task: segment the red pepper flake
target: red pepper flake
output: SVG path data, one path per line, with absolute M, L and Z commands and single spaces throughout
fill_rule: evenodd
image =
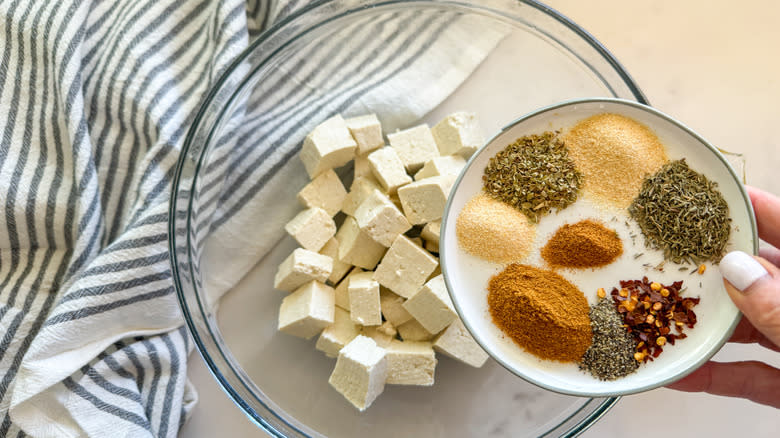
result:
M 622 317 L 628 332 L 637 340 L 637 351 L 634 356 L 637 361 L 642 362 L 651 361 L 663 352 L 663 345 L 669 344 L 674 345 L 676 340 L 686 338 L 684 327 L 693 328 L 697 321 L 693 307 L 699 303 L 700 298 L 684 297 L 680 296 L 683 282 L 679 281 L 658 288 L 658 284 L 654 285 L 645 277 L 641 280 L 632 280 L 620 281 L 620 288 L 612 288 L 611 294 L 617 310 Z M 649 303 L 649 305 L 636 305 L 639 303 Z M 675 328 L 674 332 L 670 329 Z

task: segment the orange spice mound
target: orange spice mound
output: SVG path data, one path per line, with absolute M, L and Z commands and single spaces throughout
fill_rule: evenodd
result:
M 623 253 L 623 247 L 622 242 L 615 231 L 606 227 L 598 222 L 588 219 L 571 225 L 567 224 L 561 226 L 542 249 L 541 254 L 544 260 L 553 267 L 576 268 L 588 268 L 605 266 L 611 263 Z
M 488 287 L 488 306 L 494 323 L 520 346 L 527 351 L 543 359 L 567 362 L 578 362 L 592 343 L 592 333 L 589 316 L 589 305 L 582 292 L 575 286 L 553 271 L 544 270 L 521 264 L 511 264 L 503 271 L 490 279 Z
M 604 113 L 587 118 L 577 123 L 564 137 L 564 142 L 569 152 L 570 157 L 583 175 L 583 192 L 602 204 L 622 209 L 627 208 L 639 193 L 644 176 L 657 172 L 668 160 L 665 148 L 654 132 L 644 125 L 630 118 L 618 114 Z

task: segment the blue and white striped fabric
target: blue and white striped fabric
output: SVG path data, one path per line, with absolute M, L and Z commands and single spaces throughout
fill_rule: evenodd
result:
M 234 57 L 263 29 L 304 4 L 306 0 L 0 0 L 0 195 L 5 209 L 0 214 L 0 436 L 139 436 L 174 437 L 198 398 L 186 379 L 186 359 L 192 347 L 181 318 L 172 284 L 167 242 L 167 224 L 170 183 L 183 138 L 202 98 Z M 252 176 L 239 172 L 247 160 L 226 160 L 226 170 L 245 177 L 249 199 L 236 206 L 233 199 L 218 203 L 212 227 L 215 245 L 230 247 L 232 238 L 246 234 L 219 231 L 246 223 L 263 204 L 262 191 L 250 192 Z M 226 290 L 260 258 L 271 240 L 259 235 L 256 242 L 241 242 L 253 250 L 245 262 L 222 267 L 226 275 L 215 280 L 220 291 Z M 452 80 L 455 87 L 499 39 L 494 34 Z M 452 87 L 421 104 L 411 119 L 425 113 L 445 97 Z M 404 66 L 405 57 L 425 57 L 410 51 L 395 62 Z M 403 79 L 388 85 L 403 88 Z M 246 153 L 255 153 L 248 141 Z

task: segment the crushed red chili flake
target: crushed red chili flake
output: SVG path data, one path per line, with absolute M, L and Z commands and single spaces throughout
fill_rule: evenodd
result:
M 697 321 L 696 315 L 692 308 L 699 303 L 700 298 L 686 297 L 681 296 L 683 281 L 678 281 L 668 285 L 662 285 L 658 283 L 652 283 L 645 277 L 641 280 L 632 280 L 620 281 L 620 289 L 612 288 L 611 295 L 617 310 L 621 316 L 628 331 L 637 341 L 637 351 L 634 356 L 637 361 L 642 362 L 650 361 L 659 356 L 663 351 L 663 346 L 667 344 L 674 345 L 676 340 L 686 338 L 684 327 L 693 328 Z

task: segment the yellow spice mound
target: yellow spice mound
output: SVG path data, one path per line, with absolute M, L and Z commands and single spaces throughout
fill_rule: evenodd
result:
M 655 134 L 649 128 L 634 120 L 617 114 L 606 113 L 590 117 L 579 122 L 565 135 L 564 142 L 569 151 L 569 155 L 583 175 L 583 193 L 599 202 L 619 208 L 627 208 L 638 194 L 644 177 L 659 170 L 668 160 L 664 147 Z
M 473 255 L 492 262 L 501 263 L 508 263 L 520 260 L 529 254 L 533 245 L 535 233 L 535 228 L 520 211 L 500 201 L 495 200 L 484 194 L 479 194 L 468 202 L 458 216 L 456 223 L 456 234 L 460 245 L 467 252 Z

